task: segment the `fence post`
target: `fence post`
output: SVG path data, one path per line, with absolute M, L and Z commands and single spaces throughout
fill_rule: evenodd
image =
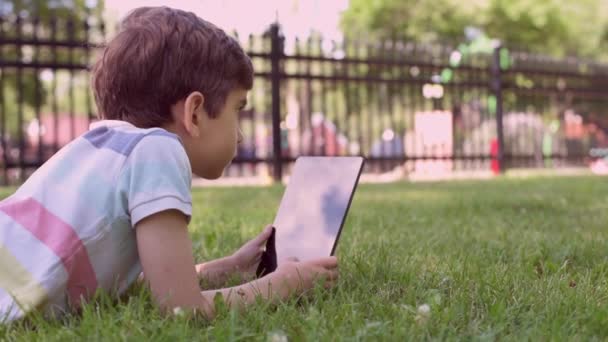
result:
M 271 52 L 270 56 L 271 60 L 271 88 L 272 110 L 273 144 L 273 177 L 275 182 L 280 182 L 282 179 L 282 159 L 281 141 L 280 118 L 280 90 L 281 80 L 280 63 L 284 53 L 283 46 L 283 41 L 280 32 L 279 23 L 271 24 L 270 30 L 271 40 Z
M 497 154 L 498 168 L 500 173 L 505 172 L 504 159 L 504 149 L 503 114 L 503 103 L 502 92 L 503 88 L 502 84 L 501 51 L 502 47 L 499 43 L 494 49 L 493 53 L 492 74 L 492 88 L 496 101 L 496 116 L 497 138 Z

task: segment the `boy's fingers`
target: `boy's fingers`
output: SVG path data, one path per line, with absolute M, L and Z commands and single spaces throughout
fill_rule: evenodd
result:
M 336 270 L 325 271 L 325 277 L 326 279 L 334 281 L 338 279 L 339 275 L 339 272 Z
M 336 285 L 336 281 L 329 279 L 327 280 L 326 280 L 323 284 L 326 289 L 328 289 L 334 287 Z
M 313 264 L 323 267 L 327 269 L 333 269 L 337 267 L 338 265 L 338 261 L 336 257 L 333 256 L 331 257 L 322 258 L 312 261 Z
M 272 232 L 273 227 L 270 225 L 269 224 L 256 238 L 256 242 L 260 244 L 262 244 L 266 242 L 270 236 Z

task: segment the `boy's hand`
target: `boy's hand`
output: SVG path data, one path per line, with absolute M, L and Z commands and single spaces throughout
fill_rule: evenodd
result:
M 253 279 L 262 256 L 266 242 L 271 235 L 272 231 L 272 226 L 268 226 L 258 236 L 244 244 L 243 246 L 232 255 L 232 259 L 237 270 L 245 279 Z
M 314 287 L 317 282 L 323 280 L 325 288 L 330 288 L 334 286 L 339 276 L 337 257 L 333 256 L 304 262 L 292 261 L 284 262 L 280 264 L 275 272 L 271 274 L 273 284 L 280 285 L 286 285 L 290 292 L 302 293 Z

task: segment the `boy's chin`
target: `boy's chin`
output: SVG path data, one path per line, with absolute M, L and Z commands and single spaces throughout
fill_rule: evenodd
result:
M 207 180 L 214 180 L 218 179 L 223 175 L 225 170 L 230 164 L 229 164 L 224 167 L 224 168 L 216 170 L 203 170 L 199 172 L 194 173 L 200 177 Z
M 209 174 L 197 175 L 200 177 L 207 180 L 215 180 L 219 179 L 222 175 L 224 173 L 216 173 L 214 174 Z

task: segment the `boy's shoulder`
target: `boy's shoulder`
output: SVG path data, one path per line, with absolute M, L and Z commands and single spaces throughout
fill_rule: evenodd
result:
M 149 149 L 158 150 L 175 149 L 179 151 L 184 151 L 179 136 L 161 128 L 156 127 L 150 128 L 138 128 L 127 122 L 115 120 L 104 120 L 91 124 L 89 131 L 81 137 L 87 141 L 95 148 L 101 150 L 108 150 L 124 157 L 130 157 L 135 149 Z
M 97 172 L 106 172 L 111 178 L 120 179 L 125 177 L 129 182 L 136 181 L 140 178 L 144 178 L 152 182 L 159 177 L 168 177 L 187 180 L 192 178 L 190 162 L 183 144 L 179 136 L 160 127 L 146 128 L 139 128 L 125 121 L 111 120 L 103 120 L 90 125 L 90 130 L 79 138 L 82 148 L 72 152 L 81 155 L 77 158 L 87 158 L 92 165 L 96 165 Z M 90 154 L 90 159 L 85 155 Z M 140 183 L 145 179 L 139 179 Z

